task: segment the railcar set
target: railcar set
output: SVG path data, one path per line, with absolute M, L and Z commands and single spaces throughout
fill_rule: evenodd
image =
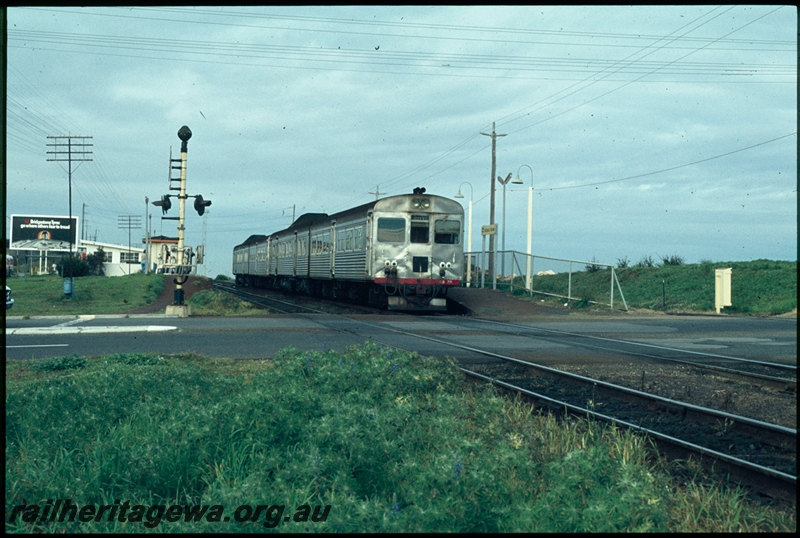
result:
M 233 249 L 233 270 L 237 286 L 273 288 L 327 298 L 354 301 L 392 310 L 444 311 L 447 307 L 446 298 L 448 289 L 460 285 L 465 266 L 463 248 L 464 210 L 458 202 L 440 196 L 425 194 L 425 189 L 419 188 L 412 194 L 386 197 L 334 214 L 308 213 L 301 216 L 287 228 L 268 235 L 252 235 Z

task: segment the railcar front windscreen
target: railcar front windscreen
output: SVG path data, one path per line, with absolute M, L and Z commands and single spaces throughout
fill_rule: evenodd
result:
M 436 220 L 434 227 L 434 241 L 438 244 L 458 244 L 461 227 L 461 222 L 454 220 Z
M 402 218 L 393 218 L 383 217 L 378 219 L 378 223 L 377 240 L 381 242 L 392 242 L 401 243 L 405 241 L 405 220 Z

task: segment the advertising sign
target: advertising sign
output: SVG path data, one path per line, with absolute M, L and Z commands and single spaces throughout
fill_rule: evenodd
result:
M 77 216 L 72 216 L 72 226 L 70 226 L 70 216 L 15 215 L 11 215 L 10 236 L 9 250 L 32 250 L 69 251 L 71 241 L 74 251 L 77 247 L 78 221 Z

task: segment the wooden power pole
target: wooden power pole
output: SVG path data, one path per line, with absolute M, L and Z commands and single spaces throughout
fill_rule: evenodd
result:
M 506 134 L 497 134 L 495 131 L 495 122 L 492 123 L 492 133 L 479 133 L 486 136 L 491 136 L 492 142 L 492 159 L 490 179 L 490 221 L 490 225 L 495 225 L 495 184 L 496 162 L 496 138 L 506 136 Z M 494 278 L 495 272 L 495 263 L 496 251 L 495 234 L 489 236 L 489 272 Z

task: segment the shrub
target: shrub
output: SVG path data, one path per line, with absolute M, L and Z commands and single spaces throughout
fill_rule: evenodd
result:
M 601 267 L 597 264 L 597 260 L 593 257 L 590 264 L 587 264 L 585 267 L 587 272 L 592 273 L 599 271 Z
M 85 367 L 87 363 L 87 358 L 75 354 L 73 355 L 58 357 L 54 357 L 32 362 L 31 367 L 36 370 L 43 371 L 54 371 L 75 369 L 79 369 Z
M 56 269 L 59 275 L 65 277 L 77 277 L 89 275 L 89 266 L 86 261 L 77 256 L 63 256 L 56 265 Z
M 656 266 L 656 264 L 654 260 L 651 256 L 647 255 L 641 258 L 639 262 L 637 262 L 636 267 L 644 267 L 651 268 Z
M 662 256 L 662 264 L 665 266 L 679 266 L 684 264 L 684 259 L 680 256 L 674 254 L 669 256 Z

